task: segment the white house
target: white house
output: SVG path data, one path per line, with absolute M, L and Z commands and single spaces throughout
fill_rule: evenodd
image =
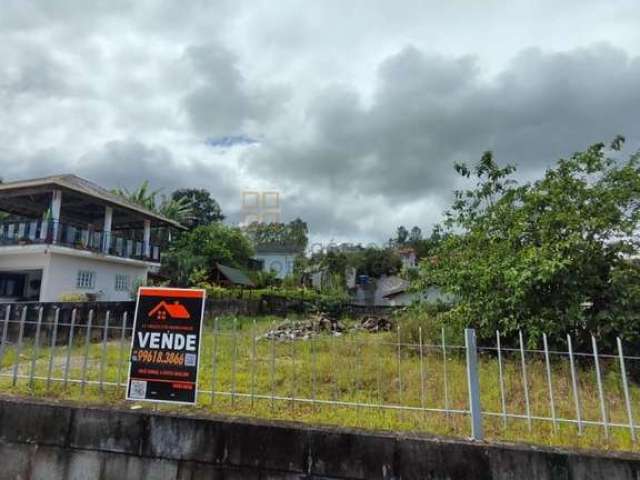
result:
M 281 280 L 294 274 L 294 269 L 295 259 L 300 250 L 292 247 L 277 246 L 256 246 L 254 259 L 261 263 L 263 271 L 270 271 L 275 273 L 277 278 Z
M 102 301 L 130 300 L 132 289 L 137 282 L 146 280 L 148 272 L 160 266 L 160 251 L 157 240 L 168 227 L 184 228 L 177 223 L 124 199 L 93 183 L 74 175 L 61 175 L 0 184 L 0 211 L 10 213 L 8 219 L 0 220 L 0 300 L 59 301 L 67 296 L 80 294 Z
M 411 269 L 417 267 L 417 258 L 415 249 L 411 247 L 405 247 L 397 250 L 398 255 L 399 255 L 404 269 Z

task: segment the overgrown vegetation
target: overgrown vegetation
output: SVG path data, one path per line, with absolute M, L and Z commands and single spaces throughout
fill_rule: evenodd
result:
M 170 285 L 180 287 L 188 287 L 208 280 L 217 262 L 232 267 L 245 268 L 254 253 L 252 244 L 239 228 L 217 222 L 207 225 L 199 226 L 187 232 L 182 233 L 178 238 L 174 240 L 162 260 L 161 272 L 170 279 Z
M 640 351 L 640 301 L 639 290 L 640 268 L 634 258 L 638 245 L 634 236 L 640 216 L 640 155 L 636 153 L 623 160 L 621 153 L 623 138 L 617 137 L 607 149 L 602 142 L 561 160 L 539 180 L 519 186 L 513 179 L 514 167 L 498 165 L 489 151 L 474 168 L 458 164 L 455 169 L 465 178 L 475 178 L 475 188 L 456 192 L 455 201 L 447 215 L 448 234 L 431 255 L 421 262 L 420 289 L 434 284 L 456 296 L 457 303 L 447 320 L 458 327 L 469 325 L 476 327 L 481 339 L 487 341 L 493 338 L 497 329 L 513 339 L 520 328 L 526 331 L 531 345 L 539 345 L 543 331 L 561 342 L 567 333 L 575 337 L 578 348 L 588 349 L 592 332 L 604 347 L 613 351 L 617 334 Z

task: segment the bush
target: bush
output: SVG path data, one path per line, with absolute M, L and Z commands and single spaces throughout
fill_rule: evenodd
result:
M 448 305 L 441 303 L 426 304 L 422 303 L 410 307 L 398 314 L 398 323 L 400 327 L 400 339 L 402 343 L 407 344 L 420 345 L 420 329 L 422 329 L 422 344 L 440 345 L 442 341 L 442 331 L 444 327 L 447 345 L 464 345 L 464 330 L 467 326 L 455 308 L 451 309 Z

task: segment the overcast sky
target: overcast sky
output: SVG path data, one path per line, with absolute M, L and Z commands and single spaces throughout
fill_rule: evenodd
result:
M 495 151 L 498 161 L 517 164 L 523 178 L 532 178 L 560 157 L 620 133 L 626 136 L 628 152 L 640 146 L 640 4 L 635 0 L 584 1 L 424 1 L 325 0 L 321 1 L 172 1 L 1 0 L 0 5 L 0 175 L 5 181 L 61 173 L 76 173 L 107 187 L 134 187 L 145 179 L 168 193 L 181 186 L 210 189 L 231 222 L 238 222 L 242 190 L 279 190 L 284 221 L 299 216 L 308 221 L 314 240 L 385 241 L 401 223 L 428 231 L 449 204 L 458 181 L 452 167 L 454 161 L 474 162 L 487 148 Z

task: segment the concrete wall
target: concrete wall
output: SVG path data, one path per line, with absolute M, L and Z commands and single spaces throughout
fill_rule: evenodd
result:
M 241 421 L 229 419 L 184 417 L 140 411 L 88 408 L 39 403 L 23 399 L 0 398 L 0 480 L 11 479 L 33 480 L 37 479 L 60 480 L 80 479 L 121 480 L 146 478 L 155 480 L 204 479 L 354 479 L 527 480 L 637 480 L 640 476 L 640 455 L 603 455 L 557 450 L 485 444 L 412 436 L 373 434 L 347 430 L 315 428 L 293 424 Z

